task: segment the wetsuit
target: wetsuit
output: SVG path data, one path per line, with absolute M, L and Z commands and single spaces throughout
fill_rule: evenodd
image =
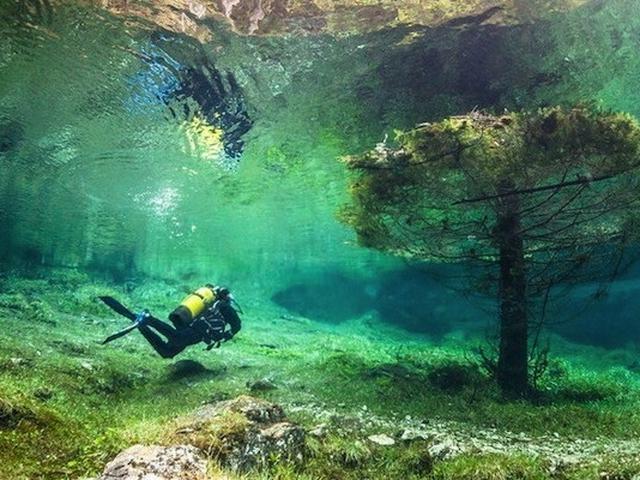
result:
M 204 341 L 211 348 L 218 342 L 231 339 L 241 328 L 241 321 L 237 313 L 228 301 L 216 301 L 213 305 L 199 316 L 190 324 L 183 328 L 176 328 L 152 316 L 147 317 L 143 325 L 138 328 L 142 334 L 160 356 L 164 358 L 172 358 L 187 347 Z M 227 323 L 231 330 L 225 330 Z M 166 338 L 165 341 L 158 333 Z

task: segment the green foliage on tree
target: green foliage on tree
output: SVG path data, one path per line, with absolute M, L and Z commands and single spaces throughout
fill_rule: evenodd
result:
M 528 366 L 533 307 L 542 305 L 542 318 L 549 296 L 568 284 L 612 278 L 629 258 L 629 247 L 640 240 L 638 213 L 640 209 L 640 124 L 628 114 L 603 112 L 583 106 L 568 109 L 554 106 L 533 112 L 507 113 L 497 116 L 476 112 L 422 125 L 396 136 L 400 147 L 392 150 L 382 143 L 366 154 L 345 158 L 346 165 L 354 173 L 350 187 L 352 202 L 341 211 L 341 219 L 356 230 L 360 244 L 417 260 L 460 263 L 479 267 L 471 278 L 473 287 L 496 297 L 500 310 L 500 342 L 495 374 L 504 391 L 520 396 L 529 389 Z

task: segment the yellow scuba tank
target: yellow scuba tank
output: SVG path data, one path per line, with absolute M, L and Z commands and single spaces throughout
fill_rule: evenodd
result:
M 216 295 L 212 286 L 203 286 L 186 297 L 181 303 L 169 316 L 169 318 L 176 328 L 182 328 L 187 326 L 199 315 L 215 301 Z

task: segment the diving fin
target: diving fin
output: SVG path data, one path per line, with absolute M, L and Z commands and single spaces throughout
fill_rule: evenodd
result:
M 146 323 L 147 318 L 149 318 L 149 311 L 145 309 L 140 313 L 136 315 L 129 311 L 133 316 L 134 323 L 128 327 L 120 331 L 113 334 L 105 339 L 102 343 L 102 345 L 106 344 L 112 341 L 122 337 L 133 331 Z M 123 308 L 128 311 L 125 307 L 121 307 Z M 115 302 L 121 306 L 117 301 Z M 104 298 L 110 298 L 109 296 Z
M 125 317 L 130 319 L 132 321 L 137 321 L 138 315 L 132 312 L 123 305 L 118 301 L 112 297 L 108 296 L 99 296 L 98 298 L 104 303 L 117 313 Z
M 106 344 L 112 341 L 124 336 L 134 330 L 138 328 L 140 326 L 136 323 L 108 337 L 103 341 L 102 340 L 102 345 Z

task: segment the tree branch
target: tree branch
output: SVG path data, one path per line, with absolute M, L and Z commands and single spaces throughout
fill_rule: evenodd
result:
M 572 186 L 589 184 L 610 179 L 627 172 L 626 170 L 615 174 L 604 175 L 599 177 L 587 178 L 580 178 L 572 181 L 551 185 L 530 188 L 526 189 L 518 190 L 491 195 L 459 200 L 451 205 L 455 205 L 479 202 L 510 196 L 524 194 L 529 194 Z

